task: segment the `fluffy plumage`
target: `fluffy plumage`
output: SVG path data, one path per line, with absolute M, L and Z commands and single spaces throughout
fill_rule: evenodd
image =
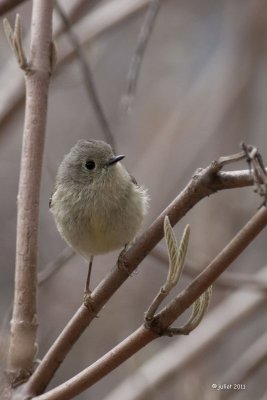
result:
M 57 174 L 54 192 L 51 199 L 50 208 L 61 236 L 71 247 L 89 261 L 90 256 L 108 252 L 122 247 L 132 241 L 140 228 L 147 209 L 147 198 L 146 190 L 137 185 L 135 181 L 120 162 L 115 157 L 111 148 L 106 142 L 93 140 L 88 141 L 80 140 L 63 159 Z

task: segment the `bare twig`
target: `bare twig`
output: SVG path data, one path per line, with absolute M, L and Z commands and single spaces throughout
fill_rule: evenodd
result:
M 41 394 L 74 344 L 93 319 L 110 298 L 149 253 L 153 248 L 163 237 L 163 221 L 167 214 L 173 227 L 189 210 L 203 198 L 212 194 L 219 190 L 247 186 L 253 184 L 253 179 L 248 171 L 224 172 L 218 172 L 218 165 L 215 161 L 209 166 L 202 170 L 198 170 L 185 188 L 177 197 L 136 241 L 133 245 L 124 255 L 122 261 L 125 268 L 116 268 L 108 274 L 100 284 L 95 289 L 91 295 L 94 312 L 90 312 L 84 305 L 80 306 L 76 313 L 47 353 L 27 384 L 29 392 L 33 394 Z
M 13 314 L 11 324 L 11 334 L 8 358 L 8 373 L 11 383 L 15 385 L 27 378 L 31 372 L 36 351 L 35 341 L 37 328 L 36 307 L 37 248 L 38 238 L 39 195 L 45 131 L 46 123 L 47 101 L 50 76 L 50 58 L 52 35 L 52 17 L 53 1 L 34 0 L 32 15 L 32 34 L 30 60 L 31 70 L 26 76 L 26 109 L 19 185 L 18 202 L 17 235 L 16 260 L 15 293 Z
M 132 58 L 131 63 L 128 74 L 128 84 L 126 93 L 122 99 L 122 107 L 127 113 L 130 110 L 135 94 L 142 61 L 143 60 L 145 51 L 155 23 L 157 15 L 159 11 L 161 3 L 161 0 L 150 0 L 149 7 L 145 16 L 145 19 L 138 37 L 138 42 L 134 54 Z
M 112 147 L 115 150 L 114 136 L 111 131 L 109 124 L 103 109 L 94 81 L 92 72 L 88 61 L 76 35 L 69 21 L 67 16 L 57 1 L 55 3 L 55 7 L 65 27 L 70 41 L 76 53 L 83 75 L 85 84 L 89 98 L 93 106 L 95 113 L 97 119 L 101 127 L 106 140 Z
M 265 207 L 262 207 L 222 251 L 197 278 L 161 311 L 155 318 L 150 325 L 150 329 L 146 329 L 143 325 L 139 328 L 127 338 L 105 355 L 93 364 L 66 382 L 42 395 L 32 398 L 35 400 L 67 400 L 72 398 L 91 386 L 105 376 L 115 368 L 142 348 L 160 335 L 164 333 L 168 328 L 200 295 L 206 291 L 217 278 L 243 251 L 255 238 L 267 224 L 267 211 Z M 34 393 L 29 392 L 30 396 Z

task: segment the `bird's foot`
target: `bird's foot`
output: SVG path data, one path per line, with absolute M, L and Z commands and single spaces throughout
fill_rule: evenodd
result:
M 94 315 L 95 318 L 98 318 L 98 316 L 94 308 L 94 301 L 91 295 L 91 291 L 87 290 L 84 291 L 83 303 L 86 308 L 87 308 L 90 313 Z
M 130 270 L 129 272 L 128 266 L 125 260 L 125 257 L 124 257 L 128 250 L 130 246 L 130 244 L 127 244 L 123 249 L 119 255 L 118 259 L 117 264 L 118 269 L 126 274 L 128 275 L 126 276 L 132 276 L 132 272 Z

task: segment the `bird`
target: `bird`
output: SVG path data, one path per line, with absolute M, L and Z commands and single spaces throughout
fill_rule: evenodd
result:
M 53 215 L 58 230 L 61 236 L 70 247 L 84 258 L 89 261 L 89 265 L 85 289 L 85 293 L 90 293 L 90 278 L 94 256 L 107 253 L 120 248 L 125 248 L 132 243 L 141 227 L 143 221 L 148 209 L 148 197 L 147 190 L 142 186 L 138 185 L 135 179 L 120 162 L 125 155 L 115 155 L 110 145 L 102 140 L 79 140 L 64 158 L 57 171 L 53 193 L 49 202 L 49 208 Z

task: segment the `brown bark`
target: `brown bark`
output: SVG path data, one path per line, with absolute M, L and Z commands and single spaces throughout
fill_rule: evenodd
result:
M 51 57 L 52 25 L 52 17 L 53 1 L 34 0 L 33 5 L 30 59 L 29 68 L 25 74 L 26 90 L 26 104 L 20 176 L 19 182 L 18 201 L 17 234 L 15 288 L 14 305 L 11 326 L 11 334 L 8 358 L 8 371 L 10 378 L 15 384 L 26 378 L 31 372 L 36 351 L 36 344 L 35 344 L 37 328 L 36 303 L 37 270 L 38 234 L 39 204 L 39 195 L 46 123 L 48 91 L 51 69 L 50 61 Z

